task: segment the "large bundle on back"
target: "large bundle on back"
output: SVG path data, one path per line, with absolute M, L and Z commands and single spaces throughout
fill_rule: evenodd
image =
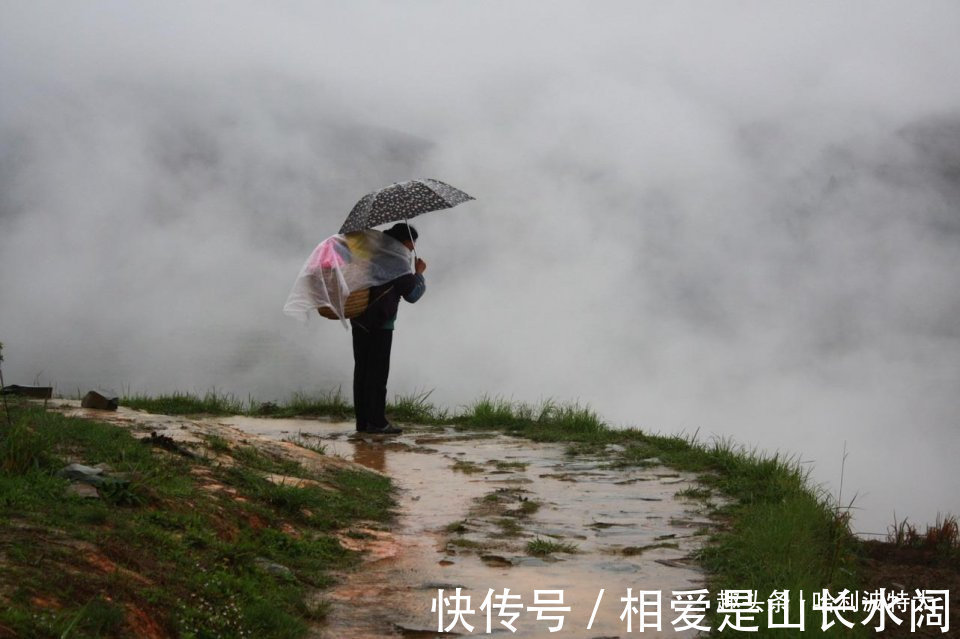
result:
M 316 309 L 326 318 L 344 320 L 360 315 L 369 302 L 369 289 L 412 272 L 411 253 L 401 242 L 378 231 L 368 229 L 354 233 L 334 235 L 319 244 L 302 267 L 284 307 L 284 312 L 304 320 Z
M 332 306 L 322 306 L 318 307 L 319 314 L 325 318 L 334 320 L 339 319 L 352 319 L 357 317 L 363 313 L 369 305 L 370 297 L 370 289 L 364 289 L 359 291 L 355 291 L 349 294 L 343 302 L 343 310 L 341 316 Z M 339 299 L 335 305 L 339 307 Z

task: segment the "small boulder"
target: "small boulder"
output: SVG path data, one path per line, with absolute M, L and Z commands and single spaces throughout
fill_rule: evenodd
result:
M 103 476 L 103 469 L 84 465 L 77 463 L 72 463 L 57 472 L 57 476 L 75 481 L 81 482 L 95 486 L 103 484 L 106 480 Z
M 95 391 L 89 391 L 83 398 L 80 405 L 84 408 L 103 410 L 116 411 L 120 402 L 117 397 L 109 398 Z
M 254 563 L 263 571 L 274 576 L 289 579 L 295 578 L 293 572 L 287 567 L 262 557 L 258 557 L 254 559 Z

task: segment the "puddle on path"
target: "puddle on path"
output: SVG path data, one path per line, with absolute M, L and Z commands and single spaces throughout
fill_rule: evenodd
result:
M 399 489 L 400 516 L 394 532 L 373 544 L 365 566 L 344 576 L 341 584 L 321 595 L 333 605 L 326 623 L 316 636 L 326 638 L 485 636 L 487 615 L 479 607 L 490 588 L 500 595 L 508 587 L 524 606 L 534 606 L 534 590 L 563 590 L 563 605 L 571 608 L 564 615 L 562 631 L 549 633 L 553 621 L 537 620 L 537 612 L 523 609 L 513 625 L 518 631 L 510 633 L 494 608 L 491 629 L 502 637 L 626 637 L 638 632 L 640 619 L 635 615 L 632 634 L 620 617 L 627 588 L 662 592 L 662 634 L 645 628 L 643 636 L 692 636 L 672 631 L 671 591 L 704 588 L 703 575 L 688 557 L 705 539 L 700 533 L 710 526 L 699 503 L 674 497 L 678 491 L 696 486 L 693 476 L 662 467 L 610 469 L 602 457 L 567 456 L 563 445 L 536 443 L 500 435 L 460 433 L 453 430 L 409 430 L 399 437 L 355 437 L 352 424 L 236 417 L 217 421 L 238 430 L 274 439 L 301 436 L 325 445 L 328 455 L 336 455 L 389 475 Z M 446 635 L 438 634 L 438 614 L 430 609 L 441 588 L 449 598 L 459 586 L 470 598 L 472 633 L 459 623 Z M 529 556 L 526 543 L 538 539 L 575 545 L 576 553 L 554 553 L 545 558 Z M 586 629 L 601 589 L 603 593 L 591 629 Z M 444 627 L 454 619 L 447 615 Z

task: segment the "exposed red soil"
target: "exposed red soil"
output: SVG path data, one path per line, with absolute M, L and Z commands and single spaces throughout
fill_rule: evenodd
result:
M 119 566 L 104 555 L 97 553 L 89 553 L 83 558 L 92 566 L 103 573 L 112 574 L 121 574 L 143 585 L 153 585 L 153 581 L 138 573 Z
M 50 597 L 33 596 L 30 601 L 32 605 L 38 608 L 50 609 L 57 610 L 63 606 L 56 598 Z
M 142 609 L 138 608 L 132 604 L 126 604 L 127 613 L 125 619 L 127 627 L 131 629 L 133 636 L 143 639 L 164 639 L 170 636 L 149 614 Z

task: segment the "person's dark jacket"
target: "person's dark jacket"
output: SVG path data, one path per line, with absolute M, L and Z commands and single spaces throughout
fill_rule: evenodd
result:
M 394 321 L 397 315 L 401 297 L 411 303 L 416 302 L 422 295 L 425 290 L 425 280 L 422 274 L 410 273 L 395 279 L 388 283 L 370 288 L 370 303 L 366 310 L 351 321 L 354 326 L 358 325 L 365 330 L 384 329 L 392 329 Z

